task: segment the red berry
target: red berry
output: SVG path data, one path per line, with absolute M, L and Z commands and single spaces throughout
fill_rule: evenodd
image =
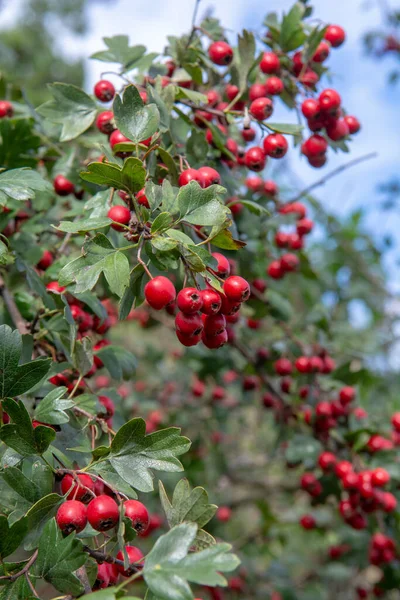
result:
M 278 73 L 280 69 L 280 61 L 278 55 L 272 52 L 265 52 L 260 62 L 260 68 L 263 73 L 268 74 Z
M 87 517 L 90 524 L 95 531 L 106 531 L 114 527 L 119 522 L 119 510 L 118 505 L 113 498 L 107 495 L 100 495 L 95 498 L 88 504 L 87 511 Z
M 0 101 L 0 118 L 8 117 L 12 117 L 14 112 L 14 111 L 13 107 L 11 103 L 5 100 L 1 100 L 3 101 Z
M 148 199 L 145 194 L 145 190 L 143 187 L 136 195 L 136 200 L 138 201 L 139 205 L 146 207 L 146 208 L 150 208 L 150 206 L 148 200 Z
M 263 144 L 265 153 L 269 156 L 273 158 L 283 158 L 287 152 L 288 148 L 288 143 L 285 137 L 281 134 L 275 133 L 267 136 L 264 140 Z
M 254 193 L 260 192 L 263 190 L 264 184 L 262 177 L 254 176 L 253 177 L 249 177 L 245 179 L 245 184 L 248 189 Z
M 299 264 L 299 258 L 295 255 L 291 253 L 287 253 L 281 256 L 280 263 L 281 269 L 285 272 L 292 272 L 296 270 Z
M 176 296 L 176 291 L 172 282 L 164 276 L 157 276 L 145 284 L 144 293 L 146 301 L 153 309 L 158 310 L 162 309 L 175 300 Z
M 102 395 L 97 397 L 100 403 L 106 409 L 106 413 L 105 418 L 111 418 L 115 413 L 115 405 L 112 399 L 107 396 Z
M 310 88 L 314 88 L 314 87 L 319 80 L 319 76 L 316 72 L 311 69 L 307 68 L 305 72 L 305 73 L 300 76 L 300 82 L 306 87 Z
M 395 430 L 400 432 L 400 412 L 397 412 L 392 415 L 391 422 Z
M 246 142 L 250 142 L 254 140 L 256 136 L 256 132 L 253 128 L 249 127 L 248 128 L 244 128 L 241 133 L 242 135 L 243 140 Z
M 386 485 L 390 480 L 390 475 L 386 469 L 378 467 L 372 471 L 371 477 L 371 481 L 372 485 L 378 487 L 382 487 Z
M 217 349 L 221 347 L 227 343 L 228 339 L 228 334 L 226 329 L 220 333 L 216 335 L 209 337 L 203 331 L 202 337 L 202 341 L 205 346 L 210 349 Z
M 263 121 L 267 119 L 272 115 L 273 109 L 273 104 L 270 98 L 261 97 L 263 98 L 258 98 L 253 101 L 250 105 L 249 110 L 250 114 L 258 121 Z
M 181 173 L 179 177 L 178 182 L 179 187 L 182 187 L 186 185 L 192 181 L 196 181 L 203 187 L 204 180 L 200 173 L 199 175 L 198 170 L 189 168 Z
M 343 28 L 337 25 L 329 25 L 326 30 L 324 37 L 331 45 L 331 46 L 335 48 L 340 46 L 345 40 L 346 35 Z
M 110 584 L 110 563 L 102 563 L 97 566 L 97 574 L 95 583 L 93 589 L 95 590 L 107 588 Z
M 114 115 L 112 111 L 104 111 L 99 114 L 96 119 L 96 126 L 99 131 L 105 134 L 111 133 L 115 128 L 113 122 Z
M 327 141 L 322 136 L 318 134 L 314 134 L 304 142 L 301 147 L 302 153 L 309 158 L 312 157 L 318 156 L 323 154 L 327 151 L 328 145 Z
M 138 548 L 134 546 L 125 546 L 125 549 L 128 556 L 129 564 L 131 566 L 137 563 L 143 559 L 143 555 L 142 551 Z M 123 575 L 124 577 L 128 577 L 132 574 L 133 570 L 129 568 L 126 571 L 123 566 L 117 564 L 117 569 L 119 573 Z M 117 554 L 116 558 L 119 560 L 124 561 L 124 554 L 121 549 Z
M 274 181 L 270 180 L 266 180 L 264 183 L 263 190 L 265 194 L 269 196 L 274 197 L 278 194 L 278 187 L 276 183 Z
M 300 525 L 304 528 L 302 529 L 309 530 L 314 529 L 316 526 L 316 522 L 313 516 L 309 515 L 304 515 L 300 520 Z
M 46 289 L 51 292 L 60 294 L 65 291 L 66 288 L 64 286 L 60 286 L 57 281 L 51 281 L 53 282 L 49 282 L 46 286 Z
M 225 94 L 229 101 L 233 101 L 240 91 L 238 86 L 230 84 L 228 84 L 225 88 Z M 221 109 L 222 110 L 227 107 L 227 104 L 222 107 L 220 107 Z
M 306 373 L 310 372 L 310 362 L 309 358 L 305 356 L 300 356 L 302 357 L 297 358 L 295 362 L 295 366 L 297 370 L 301 373 Z
M 323 90 L 319 96 L 318 100 L 319 100 L 320 109 L 325 112 L 329 112 L 334 111 L 340 107 L 341 103 L 341 98 L 337 91 L 333 89 L 327 89 Z
M 147 509 L 144 504 L 134 499 L 131 499 L 124 502 L 124 512 L 125 516 L 131 520 L 133 528 L 139 533 L 143 533 L 148 529 L 149 525 L 149 514 Z
M 177 330 L 176 331 L 176 335 L 181 344 L 185 346 L 186 347 L 191 347 L 197 345 L 201 342 L 202 338 L 201 334 L 197 335 L 186 335 Z
M 305 100 L 304 100 L 301 106 L 301 109 L 304 116 L 308 119 L 310 119 L 317 118 L 320 112 L 320 107 L 319 102 L 315 99 L 310 98 Z
M 203 300 L 200 291 L 195 288 L 189 288 L 185 288 L 180 291 L 177 296 L 177 306 L 179 310 L 186 314 L 192 314 L 196 313 L 201 310 L 203 305 Z
M 215 290 L 209 289 L 205 289 L 200 291 L 200 295 L 203 303 L 200 311 L 207 315 L 213 315 L 218 313 L 221 308 L 222 303 L 221 296 Z
M 321 469 L 326 472 L 332 470 L 336 464 L 336 457 L 333 453 L 327 451 L 323 452 L 322 452 L 320 456 L 319 455 L 318 463 Z
M 289 248 L 295 250 L 299 250 L 303 248 L 304 246 L 303 238 L 296 233 L 292 233 L 287 236 L 287 244 Z
M 320 168 L 324 166 L 327 161 L 327 158 L 325 154 L 317 156 L 309 157 L 308 158 L 308 163 L 315 168 Z
M 349 135 L 349 128 L 347 123 L 345 119 L 339 119 L 332 124 L 326 127 L 326 132 L 329 138 L 334 141 L 338 141 L 343 139 Z
M 82 531 L 86 527 L 87 521 L 87 507 L 82 502 L 75 500 L 68 500 L 61 505 L 58 510 L 56 516 L 56 521 L 58 526 L 64 534 L 68 535 L 74 531 L 78 533 Z
M 213 254 L 212 252 L 212 256 L 217 262 L 217 268 L 212 270 L 212 272 L 216 273 L 219 277 L 224 278 L 230 275 L 230 265 L 229 261 L 225 256 L 220 253 L 216 252 L 214 252 Z
M 218 172 L 214 169 L 210 167 L 205 166 L 198 168 L 198 172 L 203 179 L 203 187 L 206 188 L 214 184 L 221 184 L 221 178 Z
M 75 192 L 75 187 L 72 182 L 62 175 L 57 175 L 53 182 L 53 186 L 56 193 L 60 196 L 67 196 Z
M 276 76 L 272 76 L 266 81 L 265 85 L 266 93 L 269 95 L 280 95 L 284 90 L 284 84 L 282 80 L 278 77 Z
M 217 314 L 215 315 L 209 315 L 204 318 L 204 332 L 207 337 L 210 337 L 221 334 L 226 328 L 226 320 L 224 314 Z
M 344 120 L 347 124 L 349 130 L 349 134 L 352 135 L 356 133 L 360 130 L 361 126 L 359 121 L 356 117 L 348 115 L 344 116 Z
M 339 399 L 342 405 L 346 405 L 352 402 L 355 398 L 355 390 L 354 388 L 349 386 L 344 386 L 339 392 Z
M 352 472 L 353 468 L 352 464 L 348 461 L 343 460 L 336 463 L 335 470 L 335 474 L 341 479 L 346 475 L 351 472 Z
M 249 99 L 252 103 L 256 99 L 264 97 L 267 95 L 266 88 L 265 84 L 261 83 L 254 83 L 249 89 Z
M 119 206 L 114 206 L 109 209 L 107 215 L 111 219 L 117 223 L 110 224 L 112 228 L 118 231 L 123 231 L 126 229 L 117 224 L 128 225 L 130 220 L 131 216 L 130 210 L 126 206 L 118 205 Z
M 325 61 L 328 57 L 330 52 L 330 45 L 323 41 L 321 42 L 320 42 L 312 58 L 313 62 L 321 63 Z
M 313 221 L 310 219 L 305 218 L 297 221 L 296 226 L 297 233 L 301 236 L 309 234 L 312 230 L 314 225 Z
M 219 102 L 221 101 L 221 97 L 218 91 L 212 89 L 207 92 L 207 101 L 208 105 L 213 106 L 214 106 Z
M 94 93 L 97 99 L 103 102 L 109 102 L 114 98 L 115 94 L 115 87 L 110 81 L 106 80 L 100 80 L 95 84 L 94 89 Z
M 77 474 L 77 477 L 82 486 L 78 485 L 74 479 L 71 474 L 66 474 L 63 478 L 61 484 L 61 490 L 63 495 L 68 493 L 67 500 L 78 500 L 84 503 L 88 503 L 94 497 L 88 490 L 94 491 L 95 486 L 93 481 L 89 475 L 81 473 L 83 474 Z
M 122 143 L 131 142 L 131 140 L 125 136 L 118 130 L 116 128 L 111 134 L 109 138 L 110 147 L 113 149 L 116 145 Z
M 286 232 L 278 231 L 275 236 L 274 241 L 275 239 L 275 244 L 280 248 L 284 248 L 288 246 L 288 240 L 289 236 Z
M 217 519 L 222 522 L 226 522 L 230 520 L 232 515 L 232 509 L 227 506 L 222 506 L 217 509 L 216 516 Z
M 175 324 L 176 330 L 185 336 L 191 337 L 192 336 L 199 336 L 202 332 L 204 327 L 203 322 L 201 317 L 199 313 L 193 314 L 186 314 L 182 312 L 178 312 L 175 318 Z
M 272 262 L 271 262 L 267 269 L 267 274 L 274 279 L 281 279 L 284 275 L 284 270 L 282 269 L 281 262 L 280 260 L 276 260 Z
M 45 270 L 51 266 L 54 260 L 53 256 L 49 250 L 45 250 L 43 253 L 41 258 L 37 264 L 37 267 L 40 269 Z
M 231 276 L 224 282 L 223 287 L 224 292 L 229 301 L 241 303 L 246 301 L 250 295 L 250 286 L 248 282 L 243 278 L 239 276 Z
M 230 45 L 224 41 L 218 41 L 211 44 L 208 50 L 209 57 L 213 63 L 220 66 L 224 66 L 228 65 L 232 62 L 233 56 L 233 51 Z
M 264 155 L 263 149 L 257 146 L 248 149 L 245 155 L 245 164 L 248 169 L 258 172 L 263 170 L 265 166 L 266 162 L 265 153 Z
M 274 362 L 274 368 L 276 373 L 281 376 L 286 376 L 291 374 L 292 372 L 292 364 L 290 360 L 286 358 L 281 358 Z

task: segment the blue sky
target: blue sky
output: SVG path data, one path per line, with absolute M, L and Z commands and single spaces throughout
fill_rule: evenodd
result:
M 355 157 L 374 151 L 378 152 L 378 157 L 340 175 L 318 191 L 318 195 L 330 209 L 344 215 L 360 205 L 373 211 L 367 221 L 378 237 L 390 232 L 397 237 L 400 226 L 400 218 L 390 213 L 378 213 L 374 209 L 377 203 L 376 184 L 398 172 L 400 149 L 399 121 L 400 85 L 391 88 L 387 84 L 387 74 L 395 60 L 389 57 L 379 62 L 365 57 L 361 41 L 363 33 L 380 25 L 382 17 L 378 7 L 379 1 L 369 0 L 370 9 L 365 11 L 365 0 L 314 0 L 315 15 L 324 22 L 341 24 L 347 32 L 347 41 L 340 49 L 332 50 L 329 65 L 334 75 L 334 85 L 341 93 L 346 110 L 361 120 L 363 128 L 351 145 L 351 156 L 330 153 L 328 164 L 322 169 L 314 170 L 296 156 L 297 152 L 291 152 L 290 165 L 304 184 L 308 184 L 319 178 L 323 174 Z M 141 43 L 153 51 L 162 51 L 168 34 L 179 35 L 190 28 L 194 0 L 116 0 L 111 6 L 107 3 L 93 4 L 88 10 L 88 17 L 91 27 L 88 37 L 77 39 L 66 34 L 59 36 L 63 51 L 73 56 L 86 56 L 103 48 L 102 37 L 122 33 L 129 34 L 132 44 Z M 292 4 L 291 0 L 235 0 L 201 0 L 199 16 L 212 7 L 216 16 L 221 18 L 226 27 L 232 31 L 232 35 L 244 28 L 259 30 L 266 12 L 287 10 Z M 87 61 L 87 88 L 91 89 L 104 67 L 104 63 Z M 4 23 L 11 22 L 17 12 L 22 0 L 7 3 L 2 15 Z M 289 120 L 282 108 L 276 108 L 273 120 Z

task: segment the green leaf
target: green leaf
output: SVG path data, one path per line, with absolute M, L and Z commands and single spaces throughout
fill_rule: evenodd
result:
M 114 247 L 105 235 L 98 233 L 94 238 L 86 243 L 83 248 L 83 255 L 75 259 L 66 265 L 61 271 L 59 277 L 59 281 L 61 285 L 67 285 L 73 282 L 77 283 L 76 284 L 75 292 L 80 293 L 90 290 L 95 286 L 101 274 L 103 273 L 112 292 L 122 297 L 126 287 L 129 283 L 129 262 L 127 258 L 119 249 Z
M 292 135 L 296 136 L 301 134 L 303 128 L 301 125 L 295 124 L 272 123 L 268 122 L 266 125 L 269 129 L 275 132 L 285 134 Z
M 187 99 L 196 104 L 200 106 L 206 104 L 207 104 L 207 96 L 204 94 L 190 89 L 177 86 L 176 87 L 175 99 Z M 187 80 L 192 79 L 188 75 Z
M 296 434 L 289 442 L 285 455 L 287 461 L 291 464 L 295 464 L 304 463 L 305 468 L 310 468 L 314 466 L 321 451 L 322 447 L 320 442 L 308 436 L 300 434 Z
M 201 529 L 209 522 L 216 512 L 218 506 L 208 503 L 208 495 L 205 489 L 201 487 L 197 487 L 191 490 L 189 483 L 186 479 L 182 479 L 176 486 L 172 498 L 172 502 L 169 500 L 164 487 L 161 481 L 159 481 L 159 492 L 162 505 L 167 518 L 168 523 L 171 528 L 184 522 L 189 522 L 196 523 L 199 528 L 195 542 L 196 548 L 203 547 L 204 541 L 208 534 L 210 544 L 215 543 L 214 538 Z
M 217 235 L 211 238 L 212 244 L 217 247 L 222 249 L 231 250 L 237 250 L 246 246 L 246 242 L 240 240 L 234 239 L 230 230 L 226 229 L 220 231 Z
M 38 108 L 37 112 L 52 122 L 62 125 L 60 140 L 62 142 L 71 140 L 77 137 L 89 128 L 94 121 L 97 113 L 97 106 L 93 99 L 89 96 L 81 89 L 71 84 L 59 83 L 53 83 L 48 85 L 54 99 L 45 103 Z
M 152 224 L 151 229 L 151 234 L 160 233 L 167 230 L 172 225 L 173 221 L 172 215 L 168 212 L 163 212 L 158 214 Z
M 99 51 L 91 55 L 91 58 L 106 62 L 120 63 L 125 69 L 134 65 L 145 54 L 146 50 L 145 46 L 140 45 L 134 46 L 129 46 L 129 38 L 125 35 L 118 35 L 111 37 L 104 37 L 103 40 L 108 48 L 108 50 Z
M 13 553 L 19 546 L 27 533 L 28 527 L 28 523 L 25 517 L 17 521 L 10 527 L 6 516 L 0 514 L 0 560 L 2 560 Z
M 74 400 L 62 399 L 67 390 L 65 387 L 58 387 L 47 394 L 39 403 L 35 410 L 35 419 L 44 423 L 60 425 L 69 421 L 69 415 L 64 411 L 74 406 Z
M 328 27 L 324 25 L 318 25 L 313 28 L 308 37 L 303 49 L 302 56 L 302 61 L 307 64 L 309 63 L 316 51 L 319 44 L 324 38 L 325 33 Z
M 306 38 L 302 25 L 302 19 L 306 10 L 304 4 L 300 2 L 296 2 L 291 9 L 288 14 L 283 17 L 280 35 L 280 44 L 281 48 L 284 52 L 288 52 L 294 50 L 303 44 Z
M 160 122 L 160 112 L 155 104 L 144 105 L 138 90 L 134 85 L 130 85 L 125 88 L 122 98 L 117 94 L 114 100 L 113 105 L 114 119 L 119 130 L 127 137 L 135 143 L 138 143 L 147 139 L 153 135 L 158 129 Z
M 47 373 L 50 367 L 51 359 L 38 359 L 22 365 L 18 365 L 22 352 L 22 338 L 18 330 L 13 330 L 7 325 L 0 325 L 0 398 L 5 398 L 8 396 L 18 396 L 28 391 L 38 383 Z
M 132 156 L 125 160 L 122 169 L 119 165 L 96 162 L 90 163 L 87 167 L 87 171 L 81 172 L 80 177 L 85 180 L 100 185 L 104 185 L 129 192 L 135 194 L 145 186 L 146 171 L 141 160 Z
M 270 214 L 268 210 L 266 208 L 259 204 L 253 201 L 247 200 L 242 200 L 241 198 L 240 202 L 244 207 L 248 208 L 248 210 L 252 213 L 257 215 L 258 216 L 265 215 L 269 215 Z
M 230 210 L 226 207 L 220 199 L 218 194 L 225 194 L 225 188 L 217 185 L 212 185 L 204 190 L 197 181 L 193 181 L 181 188 L 177 198 L 181 220 L 195 225 L 212 226 L 223 223 L 230 214 Z
M 180 428 L 168 428 L 148 435 L 144 434 L 146 429 L 145 420 L 138 418 L 134 418 L 120 428 L 111 445 L 110 463 L 117 473 L 130 485 L 136 489 L 146 492 L 153 490 L 153 477 L 150 469 L 168 472 L 178 472 L 183 469 L 182 465 L 176 457 L 186 452 L 190 446 L 190 440 L 180 435 Z
M 109 345 L 100 349 L 96 354 L 103 362 L 113 379 L 120 380 L 124 379 L 128 380 L 133 377 L 136 370 L 137 362 L 136 357 L 130 352 L 124 348 L 119 346 Z
M 92 342 L 89 337 L 85 337 L 81 340 L 77 341 L 76 342 L 73 355 L 73 363 L 77 371 L 82 375 L 84 375 L 89 372 L 93 365 L 93 357 Z
M 40 426 L 33 428 L 30 416 L 22 402 L 17 402 L 8 397 L 2 403 L 4 410 L 10 415 L 11 423 L 4 425 L 0 428 L 0 438 L 5 444 L 13 449 L 23 456 L 40 455 L 44 453 L 55 438 L 55 432 L 52 428 L 44 426 Z
M 187 141 L 186 146 L 186 150 L 187 154 L 194 159 L 194 162 L 202 163 L 203 165 L 207 156 L 209 148 L 205 135 L 204 131 L 198 131 L 193 129 L 190 136 Z
M 189 553 L 197 535 L 197 525 L 185 523 L 175 527 L 159 538 L 146 558 L 143 570 L 144 579 L 152 592 L 161 599 L 172 600 L 193 600 L 193 595 L 188 582 L 211 586 L 226 586 L 227 582 L 221 573 L 234 570 L 239 564 L 238 558 L 229 552 L 232 547 L 228 544 L 215 544 L 209 548 L 196 553 Z
M 0 120 L 0 166 L 4 168 L 13 169 L 21 167 L 35 167 L 37 163 L 36 157 L 38 148 L 41 146 L 41 140 L 35 133 L 33 129 L 34 123 L 34 119 L 3 119 Z
M 26 201 L 35 197 L 35 191 L 51 191 L 52 188 L 49 182 L 45 181 L 39 173 L 28 168 L 20 168 L 6 171 L 0 173 L 0 203 L 6 204 L 8 198 L 21 201 Z
M 33 504 L 39 500 L 41 496 L 40 491 L 36 484 L 23 474 L 21 470 L 15 467 L 7 467 L 1 475 L 7 485 L 19 494 L 25 500 L 31 504 Z
M 81 583 L 74 573 L 80 567 L 84 565 L 87 559 L 87 555 L 83 551 L 82 543 L 76 539 L 75 534 L 71 534 L 64 538 L 61 531 L 57 525 L 55 519 L 51 519 L 46 525 L 39 540 L 38 554 L 34 569 L 35 574 L 41 577 L 55 587 L 60 592 L 77 596 L 81 594 L 83 590 Z
M 113 221 L 107 217 L 99 217 L 97 218 L 93 218 L 83 219 L 79 221 L 61 221 L 59 225 L 56 229 L 63 232 L 74 233 L 78 233 L 101 229 L 110 226 Z
M 289 301 L 275 290 L 269 289 L 266 294 L 267 301 L 270 309 L 269 312 L 274 318 L 286 321 L 290 320 L 293 314 L 293 309 Z
M 13 583 L 8 583 L 2 587 L 0 594 L 0 600 L 35 600 L 31 593 L 27 580 L 23 577 L 19 577 Z
M 254 34 L 246 30 L 243 30 L 242 35 L 238 35 L 238 52 L 237 69 L 239 76 L 238 86 L 242 94 L 247 88 L 248 76 L 256 61 L 255 52 L 256 54 L 256 44 Z
M 123 296 L 121 299 L 119 310 L 119 319 L 123 320 L 127 318 L 132 308 L 142 303 L 144 299 L 142 291 L 143 287 L 144 270 L 141 264 L 137 264 L 134 268 L 131 273 L 129 285 L 126 288 Z
M 170 127 L 170 113 L 171 111 L 162 98 L 155 87 L 147 84 L 147 91 L 149 102 L 153 102 L 157 106 L 160 116 L 159 130 L 162 132 L 167 132 Z

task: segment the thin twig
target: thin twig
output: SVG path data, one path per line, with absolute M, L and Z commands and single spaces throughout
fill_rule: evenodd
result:
M 99 563 L 106 563 L 113 564 L 124 567 L 124 561 L 113 557 L 113 556 L 104 553 L 97 550 L 94 550 L 88 546 L 83 546 L 83 550 L 86 552 Z M 142 569 L 140 567 L 136 567 L 132 565 L 128 569 L 134 573 L 138 572 Z
M 201 0 L 195 0 L 195 4 L 192 16 L 191 28 L 191 32 L 189 36 L 188 40 L 186 44 L 186 49 L 189 47 L 193 39 L 196 29 L 196 21 L 199 7 Z
M 29 331 L 25 322 L 17 306 L 13 297 L 7 288 L 3 278 L 0 275 L 0 295 L 3 299 L 7 309 L 16 328 L 17 328 L 21 335 L 28 334 Z
M 21 576 L 25 575 L 36 560 L 38 555 L 38 549 L 36 549 L 32 556 L 21 570 L 14 574 L 2 576 L 1 575 L 0 580 L 7 580 L 11 582 L 13 582 Z

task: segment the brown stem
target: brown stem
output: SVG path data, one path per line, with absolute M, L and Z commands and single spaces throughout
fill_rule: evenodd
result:
M 18 309 L 13 297 L 10 293 L 5 284 L 4 280 L 0 275 L 0 294 L 2 297 L 12 320 L 16 328 L 17 328 L 21 335 L 28 334 L 29 331 L 25 322 Z
M 10 575 L 0 576 L 0 580 L 7 580 L 11 582 L 13 582 L 21 576 L 25 575 L 36 560 L 38 555 L 38 549 L 36 549 L 32 556 L 21 570 L 14 574 Z
M 124 567 L 124 561 L 113 557 L 113 556 L 109 555 L 97 550 L 94 550 L 88 546 L 83 546 L 83 550 L 86 552 L 99 563 L 104 563 L 115 564 Z M 132 565 L 128 568 L 133 573 L 140 572 L 140 567 L 136 567 Z

